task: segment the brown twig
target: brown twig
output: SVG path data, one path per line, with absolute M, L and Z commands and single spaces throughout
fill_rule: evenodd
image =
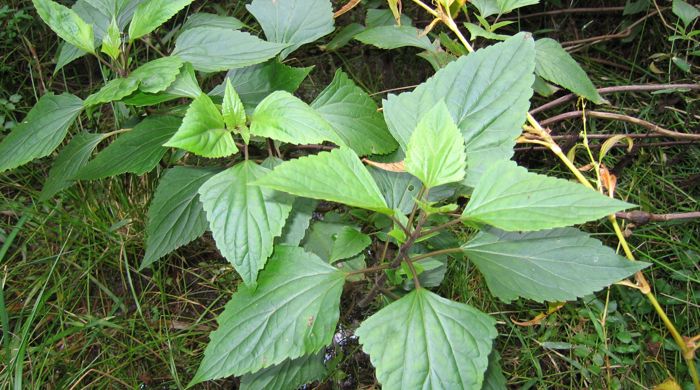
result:
M 581 45 L 587 43 L 596 43 L 609 40 L 616 39 L 621 39 L 630 36 L 634 28 L 635 27 L 649 18 L 659 13 L 659 10 L 654 10 L 638 20 L 631 24 L 621 32 L 617 33 L 608 34 L 592 37 L 570 41 L 560 43 L 563 47 L 568 48 L 578 45 Z
M 623 6 L 616 7 L 602 7 L 598 8 L 594 7 L 584 8 L 573 8 L 563 9 L 541 12 L 534 13 L 506 18 L 502 18 L 501 20 L 514 20 L 556 15 L 566 14 L 605 13 L 612 13 L 624 11 L 625 7 Z
M 671 141 L 667 142 L 656 142 L 635 144 L 635 148 L 640 148 L 663 147 L 694 144 L 698 141 Z M 520 147 L 514 148 L 514 152 L 537 151 L 545 151 L 550 150 L 545 147 L 535 146 L 530 147 Z M 589 145 L 590 150 L 596 150 L 602 147 L 601 143 L 596 145 Z M 628 148 L 627 144 L 620 144 L 618 145 L 613 145 L 613 148 Z M 588 137 L 590 140 L 591 136 L 589 133 Z
M 674 220 L 691 219 L 695 219 L 700 218 L 700 211 L 679 213 L 657 214 L 637 210 L 629 212 L 618 212 L 614 215 L 618 218 L 627 220 L 633 223 L 637 226 L 641 226 L 650 222 L 662 222 Z
M 40 95 L 42 96 L 46 93 L 47 89 L 46 84 L 44 80 L 43 70 L 42 66 L 35 49 L 31 42 L 24 36 L 22 34 L 22 38 L 34 61 L 36 63 L 38 76 L 40 83 L 39 85 L 40 89 Z
M 622 114 L 597 111 L 585 111 L 585 116 L 596 118 L 621 121 L 641 126 L 649 130 L 650 132 L 676 139 L 691 140 L 700 140 L 700 134 L 681 133 L 663 128 L 653 123 L 637 118 Z M 583 111 L 570 111 L 544 120 L 539 123 L 543 126 L 547 126 L 569 119 L 582 117 L 584 113 Z
M 632 92 L 655 91 L 671 89 L 679 90 L 681 89 L 700 90 L 700 84 L 646 84 L 642 85 L 630 85 L 610 87 L 598 88 L 597 90 L 600 95 L 625 92 Z M 543 111 L 548 110 L 561 105 L 567 102 L 577 99 L 577 95 L 570 93 L 533 109 L 529 111 L 533 115 Z

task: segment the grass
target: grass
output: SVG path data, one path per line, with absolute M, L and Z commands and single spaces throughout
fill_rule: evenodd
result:
M 140 273 L 136 269 L 142 257 L 145 212 L 159 172 L 137 177 L 128 175 L 97 182 L 79 183 L 48 203 L 34 203 L 51 162 L 45 159 L 0 176 L 0 323 L 3 329 L 0 357 L 0 387 L 63 389 L 96 388 L 182 388 L 194 374 L 218 312 L 239 283 L 234 271 L 222 260 L 208 235 Z M 451 263 L 441 293 L 476 306 L 496 316 L 500 335 L 496 343 L 510 387 L 522 389 L 579 388 L 647 389 L 674 377 L 688 389 L 687 369 L 661 321 L 641 295 L 621 285 L 567 304 L 535 325 L 522 327 L 513 321 L 527 321 L 548 310 L 546 305 L 521 300 L 506 305 L 491 296 L 475 268 L 466 263 Z M 639 260 L 654 263 L 645 273 L 664 307 L 683 335 L 700 334 L 700 222 L 686 221 L 635 227 L 629 240 Z M 629 201 L 657 213 L 698 211 L 700 150 L 695 144 L 658 148 L 640 148 L 619 173 L 618 193 Z M 432 70 L 409 49 L 389 52 L 353 45 L 332 55 L 309 47 L 307 55 L 289 60 L 296 66 L 315 64 L 316 68 L 299 92 L 307 101 L 326 85 L 340 66 L 368 90 L 374 92 L 420 83 Z M 649 57 L 656 52 L 670 53 L 679 50 L 658 38 L 669 35 L 659 20 L 651 18 L 628 44 L 615 41 L 594 45 L 576 55 L 598 87 L 651 82 L 697 82 L 697 76 L 686 74 L 663 62 L 664 75 L 649 71 Z M 23 117 L 40 88 L 36 77 L 38 63 L 49 73 L 56 44 L 47 28 L 35 20 L 17 27 L 36 45 L 37 62 L 28 45 L 15 46 L 3 60 L 0 94 L 20 93 L 24 98 L 11 115 Z M 698 120 L 684 113 L 697 112 L 698 99 L 689 94 L 625 94 L 609 96 L 613 109 L 656 123 L 670 129 L 698 128 Z M 376 385 L 369 362 L 352 339 L 335 345 L 328 378 L 319 388 L 370 388 Z M 100 79 L 93 67 L 90 79 L 83 76 L 88 62 L 82 62 L 49 79 L 49 89 L 75 91 Z M 569 178 L 566 170 L 549 154 L 523 151 L 516 156 L 521 163 L 544 173 Z M 589 124 L 590 132 L 609 133 L 636 132 L 636 127 L 594 119 Z M 585 227 L 614 248 L 616 240 L 606 222 Z M 619 24 L 620 16 L 610 15 L 594 20 L 590 28 L 607 32 L 606 23 Z M 551 19 L 524 20 L 523 28 L 533 31 L 551 27 Z M 616 149 L 604 161 L 610 168 L 628 160 L 625 153 Z M 593 18 L 565 16 L 554 21 L 579 27 Z M 201 388 L 231 388 L 237 385 L 235 378 L 204 384 Z M 552 36 L 563 41 L 573 38 L 573 28 L 559 28 Z M 579 132 L 580 121 L 558 124 L 553 130 Z M 361 319 L 358 315 L 347 315 L 340 326 L 352 330 Z M 572 104 L 537 116 L 545 117 L 575 108 Z M 10 1 L 10 8 L 29 9 L 28 1 Z M 604 58 L 625 68 L 602 65 L 594 59 Z M 0 34 L 0 49 L 9 46 Z

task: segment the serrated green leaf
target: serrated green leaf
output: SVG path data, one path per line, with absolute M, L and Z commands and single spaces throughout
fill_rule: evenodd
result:
M 130 131 L 120 136 L 85 166 L 75 175 L 75 179 L 92 180 L 113 176 L 129 172 L 137 175 L 141 175 L 152 170 L 160 161 L 167 150 L 163 145 L 177 130 L 181 122 L 179 118 L 167 116 L 161 117 L 149 117 L 143 120 Z
M 226 16 L 202 12 L 192 14 L 188 17 L 181 30 L 183 31 L 194 28 L 203 27 L 212 27 L 237 30 L 245 26 L 246 25 L 236 18 L 231 16 Z
M 390 26 L 397 25 L 394 15 L 390 9 L 368 9 L 366 14 L 365 21 L 365 25 L 370 28 L 381 26 Z M 400 25 L 409 26 L 413 24 L 411 19 L 407 16 L 402 14 L 400 18 Z
M 218 319 L 219 329 L 211 333 L 204 359 L 189 386 L 207 380 L 254 372 L 282 362 L 286 359 L 295 359 L 304 355 L 316 353 L 331 342 L 339 316 L 339 302 L 344 282 L 345 274 L 324 262 L 316 256 L 305 252 L 301 248 L 278 246 L 265 269 L 261 274 L 256 288 L 241 286 L 228 303 Z
M 539 3 L 539 0 L 496 0 L 500 10 L 502 14 L 510 13 L 515 9 Z
M 316 110 L 321 116 L 329 122 L 343 141 L 359 155 L 376 154 L 383 154 L 388 153 L 396 149 L 398 145 L 389 132 L 382 116 L 377 110 L 377 106 L 370 96 L 360 88 L 339 69 L 335 74 L 333 81 L 325 88 L 311 104 L 312 108 Z
M 121 37 L 119 28 L 117 24 L 116 19 L 112 19 L 112 21 L 106 33 L 103 38 L 101 48 L 101 52 L 107 54 L 110 58 L 115 59 L 119 56 L 120 52 L 121 44 Z
M 77 0 L 71 9 L 87 24 L 92 26 L 96 46 L 102 41 L 107 31 L 112 18 L 108 13 L 96 8 L 85 0 Z M 54 70 L 54 76 L 62 68 L 69 63 L 80 57 L 84 56 L 87 52 L 67 42 L 62 42 L 58 52 L 58 56 Z
M 241 379 L 240 390 L 283 390 L 296 389 L 305 384 L 316 380 L 323 379 L 327 370 L 323 363 L 323 353 L 307 355 L 292 360 L 288 359 L 280 364 L 266 368 L 255 373 L 244 375 Z
M 222 114 L 224 122 L 229 130 L 232 130 L 246 123 L 246 115 L 244 107 L 238 95 L 234 89 L 229 79 L 225 79 L 226 86 L 223 103 L 222 104 Z
M 308 252 L 316 255 L 326 262 L 331 263 L 331 259 L 335 238 L 346 229 L 352 229 L 357 231 L 358 226 L 340 222 L 315 221 L 309 229 L 302 242 L 302 247 Z
M 132 42 L 136 39 L 150 33 L 175 15 L 181 10 L 190 4 L 194 0 L 146 0 L 137 6 L 129 27 L 129 41 Z
M 350 148 L 341 148 L 328 152 L 322 152 L 317 155 L 303 157 L 283 163 L 276 168 L 269 174 L 258 180 L 255 184 L 300 196 L 316 199 L 331 201 L 384 213 L 392 214 L 371 175 L 362 164 L 358 156 Z
M 262 28 L 268 41 L 281 43 L 287 46 L 281 53 L 281 59 L 285 58 L 303 44 L 312 42 L 332 32 L 334 28 L 334 20 L 331 0 L 287 0 L 283 1 L 271 0 L 253 0 L 246 8 L 256 19 Z
M 153 105 L 182 97 L 186 97 L 194 99 L 198 97 L 202 92 L 195 75 L 193 66 L 188 63 L 184 63 L 179 73 L 173 82 L 169 85 L 165 91 L 154 94 L 139 91 L 121 100 L 126 104 L 140 106 Z
M 552 39 L 546 38 L 535 41 L 536 55 L 536 64 L 535 71 L 537 75 L 547 80 L 563 87 L 597 104 L 606 102 L 600 95 L 593 84 L 590 80 L 585 72 L 580 66 L 562 47 L 559 43 Z
M 149 62 L 139 67 L 131 73 L 130 78 L 136 79 L 140 81 L 139 89 L 144 92 L 149 93 L 157 93 L 166 90 L 177 78 L 183 65 L 183 61 L 176 56 L 169 56 L 160 58 Z
M 529 172 L 511 162 L 499 162 L 486 171 L 475 188 L 471 198 L 462 215 L 465 220 L 488 224 L 507 231 L 530 231 L 568 226 L 601 218 L 615 212 L 635 206 L 628 203 L 608 197 L 574 182 Z
M 308 105 L 288 92 L 284 91 L 275 91 L 258 104 L 250 120 L 250 133 L 257 136 L 266 137 L 292 144 L 318 144 L 329 141 L 339 145 L 344 145 L 343 141 L 328 122 L 318 113 Z
M 232 85 L 247 108 L 253 108 L 272 92 L 279 90 L 287 91 L 291 93 L 295 91 L 313 68 L 314 67 L 296 68 L 285 65 L 276 60 L 272 60 L 263 64 L 254 65 L 247 67 L 229 70 L 225 79 L 231 80 Z M 225 90 L 225 82 L 212 89 L 210 95 L 223 97 Z
M 198 27 L 184 31 L 177 39 L 173 54 L 192 64 L 196 70 L 207 72 L 214 72 L 243 67 L 263 62 L 277 55 L 287 45 L 278 43 L 264 41 L 250 34 L 236 30 L 207 27 Z
M 315 210 L 318 204 L 317 200 L 307 198 L 297 197 L 294 201 L 292 208 L 292 211 L 285 224 L 282 233 L 276 242 L 277 244 L 293 246 L 298 246 L 306 234 L 307 229 L 308 229 Z
M 39 196 L 39 201 L 44 201 L 49 199 L 64 189 L 69 187 L 73 182 L 73 177 L 77 172 L 81 168 L 87 163 L 90 156 L 96 147 L 106 136 L 103 134 L 97 134 L 82 132 L 72 138 L 68 144 L 58 155 L 52 166 L 46 181 Z
M 358 230 L 351 227 L 344 227 L 334 238 L 332 241 L 332 248 L 329 261 L 331 263 L 357 255 L 371 244 L 371 238 Z
M 175 167 L 166 171 L 159 181 L 148 211 L 148 221 L 146 225 L 146 252 L 139 269 L 145 269 L 162 257 L 180 247 L 194 240 L 204 234 L 208 226 L 204 210 L 199 200 L 198 190 L 207 180 L 218 172 L 212 169 L 189 167 Z
M 49 0 L 32 0 L 32 2 L 42 20 L 61 38 L 72 45 L 84 51 L 91 53 L 95 53 L 95 37 L 92 25 L 86 23 L 75 11 L 53 1 Z
M 357 34 L 365 29 L 365 26 L 358 23 L 352 23 L 342 27 L 333 37 L 327 44 L 321 46 L 322 49 L 326 51 L 334 51 L 348 44 L 354 37 Z
M 467 176 L 464 183 L 473 187 L 484 170 L 497 161 L 507 160 L 512 156 L 516 138 L 521 134 L 521 127 L 525 120 L 532 91 L 535 50 L 533 40 L 528 34 L 520 33 L 503 42 L 476 51 L 449 64 L 412 92 L 389 96 L 384 102 L 384 114 L 390 131 L 405 152 L 410 137 L 420 118 L 438 101 L 443 100 L 464 137 L 467 151 Z
M 690 26 L 694 20 L 700 16 L 700 10 L 694 6 L 690 4 L 683 0 L 673 0 L 672 5 L 672 10 L 673 14 L 680 18 L 683 22 L 685 26 Z
M 49 93 L 40 98 L 36 104 L 29 112 L 23 121 L 13 128 L 12 132 L 0 142 L 0 173 L 24 164 L 32 160 L 49 155 L 53 150 L 61 144 L 69 128 L 83 109 L 83 101 L 76 96 L 68 94 L 56 95 Z
M 486 39 L 495 40 L 504 40 L 510 37 L 508 35 L 498 34 L 491 31 L 487 31 L 482 27 L 473 23 L 464 23 L 464 27 L 465 26 L 469 32 L 471 41 L 474 41 L 477 37 L 481 37 Z
M 574 228 L 562 228 L 528 233 L 482 232 L 462 246 L 464 252 L 477 267 L 483 275 L 491 292 L 501 300 L 509 302 L 519 297 L 541 301 L 568 301 L 592 293 L 629 276 L 648 266 L 648 263 L 628 261 L 586 234 Z
M 84 104 L 85 107 L 89 107 L 100 104 L 108 103 L 114 101 L 118 101 L 130 95 L 139 88 L 139 80 L 132 78 L 118 78 L 109 81 L 98 91 L 92 94 L 85 99 Z
M 403 26 L 394 25 L 390 26 L 379 26 L 366 29 L 354 36 L 355 39 L 363 43 L 375 46 L 382 49 L 394 49 L 408 46 L 421 48 L 430 51 L 435 51 L 436 47 L 432 45 L 427 36 L 423 35 L 423 31 L 411 26 Z
M 223 116 L 208 96 L 203 93 L 193 101 L 188 109 L 180 127 L 174 135 L 163 146 L 180 148 L 204 157 L 215 158 L 228 156 L 237 153 L 238 149 L 230 131 L 225 128 Z
M 356 332 L 364 351 L 369 354 L 372 363 L 376 369 L 376 375 L 383 389 L 480 389 L 483 382 L 483 376 L 488 364 L 488 356 L 492 347 L 492 341 L 497 335 L 494 319 L 468 305 L 445 299 L 423 288 L 413 291 L 395 302 L 382 309 L 363 322 Z
M 441 185 L 460 181 L 465 177 L 466 161 L 466 155 L 463 137 L 454 122 L 444 102 L 440 101 L 421 118 L 408 143 L 404 164 L 406 171 L 419 178 L 428 189 Z
M 273 249 L 274 238 L 281 234 L 284 223 L 292 208 L 292 198 L 285 194 L 248 184 L 268 174 L 269 170 L 258 165 L 251 161 L 245 161 L 214 176 L 200 188 L 199 193 L 216 243 L 223 256 L 232 264 L 247 285 L 255 284 L 259 272 L 264 266 Z

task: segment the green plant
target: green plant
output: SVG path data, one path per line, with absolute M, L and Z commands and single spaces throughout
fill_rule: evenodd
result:
M 103 63 L 111 81 L 84 100 L 69 94 L 43 96 L 21 124 L 0 143 L 1 172 L 54 152 L 83 110 L 93 113 L 101 104 L 113 104 L 117 124 L 136 124 L 102 133 L 77 133 L 60 152 L 40 197 L 46 201 L 76 180 L 88 180 L 126 173 L 142 174 L 154 170 L 164 158 L 172 167 L 163 173 L 149 209 L 144 267 L 211 230 L 221 253 L 233 265 L 243 282 L 219 317 L 220 328 L 213 333 L 202 364 L 191 383 L 233 375 L 241 376 L 244 388 L 290 388 L 324 376 L 321 350 L 331 342 L 340 313 L 340 297 L 348 281 L 371 284 L 361 306 L 370 305 L 380 292 L 393 302 L 367 318 L 355 332 L 376 368 L 378 378 L 385 388 L 475 388 L 504 386 L 491 341 L 498 335 L 493 319 L 469 305 L 446 299 L 426 289 L 440 285 L 447 262 L 469 260 L 478 267 L 493 294 L 506 302 L 519 298 L 541 301 L 566 301 L 591 293 L 638 272 L 648 264 L 626 261 L 586 233 L 571 227 L 633 206 L 568 181 L 531 173 L 509 161 L 526 120 L 535 74 L 564 85 L 549 62 L 536 59 L 539 47 L 560 54 L 555 43 L 536 41 L 523 32 L 494 45 L 442 63 L 430 61 L 442 69 L 412 92 L 387 97 L 380 115 L 373 100 L 340 70 L 330 85 L 309 105 L 291 94 L 312 69 L 291 67 L 279 62 L 299 47 L 333 31 L 332 5 L 326 1 L 274 2 L 255 0 L 248 8 L 264 30 L 267 41 L 238 30 L 244 24 L 231 17 L 194 13 L 180 29 L 173 53 L 131 70 L 131 53 L 137 39 L 146 36 L 192 1 L 83 2 L 104 16 L 102 33 L 75 11 L 48 0 L 34 0 L 40 16 L 79 53 L 92 53 Z M 409 44 L 432 50 L 414 30 L 382 25 L 365 29 L 356 39 L 388 48 Z M 195 72 L 215 72 L 229 70 L 224 82 L 205 95 Z M 142 118 L 140 108 L 183 99 L 193 99 L 187 106 L 160 105 L 157 113 Z M 323 222 L 312 218 L 318 201 L 332 202 L 337 211 L 325 213 Z M 89 160 L 97 145 L 113 136 L 119 137 Z M 467 240 L 448 228 L 464 225 Z M 215 167 L 200 157 L 225 159 Z M 316 154 L 290 159 L 309 150 L 321 150 Z

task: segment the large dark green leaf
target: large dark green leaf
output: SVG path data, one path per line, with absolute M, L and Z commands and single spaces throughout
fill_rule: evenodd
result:
M 167 150 L 163 145 L 175 132 L 181 123 L 180 118 L 164 116 L 162 117 L 150 117 L 145 119 L 128 132 L 120 136 L 78 172 L 75 178 L 85 180 L 97 179 L 117 175 L 128 172 L 140 175 L 150 171 L 159 163 Z
M 372 177 L 362 164 L 357 155 L 348 148 L 339 148 L 329 152 L 322 152 L 317 155 L 303 157 L 281 164 L 270 173 L 259 180 L 255 184 L 305 197 L 336 202 L 385 213 L 392 213 Z
M 479 50 L 447 65 L 427 81 L 411 92 L 398 95 L 390 95 L 384 102 L 384 114 L 392 134 L 404 151 L 419 120 L 437 101 L 443 99 L 464 137 L 467 151 L 467 170 L 466 184 L 473 186 L 482 172 L 496 161 L 507 160 L 512 156 L 516 138 L 519 136 L 528 111 L 534 77 L 535 56 L 534 43 L 529 34 L 520 33 L 504 42 Z
M 228 303 L 218 319 L 219 329 L 211 333 L 203 361 L 189 386 L 207 380 L 250 373 L 281 363 L 287 359 L 295 359 L 305 355 L 316 353 L 331 342 L 339 316 L 339 302 L 345 278 L 345 274 L 315 256 L 295 247 L 277 246 L 265 269 L 261 274 L 256 288 L 241 286 Z
M 426 35 L 423 34 L 423 31 L 411 26 L 404 26 L 392 25 L 390 26 L 379 26 L 365 29 L 354 36 L 354 39 L 358 40 L 363 43 L 372 45 L 384 49 L 393 49 L 410 46 L 424 49 L 430 51 L 434 51 L 437 49 L 432 44 Z
M 313 214 L 318 204 L 317 200 L 301 197 L 297 197 L 294 201 L 292 208 L 292 211 L 286 222 L 281 235 L 276 242 L 277 244 L 293 246 L 298 246 L 304 237 L 313 217 Z
M 266 368 L 255 373 L 244 375 L 241 379 L 240 390 L 283 390 L 296 389 L 302 385 L 317 380 L 322 379 L 326 373 L 326 368 L 323 363 L 323 353 L 307 355 L 292 360 L 288 359 L 280 364 Z
M 118 101 L 130 95 L 139 88 L 139 80 L 134 78 L 118 78 L 109 81 L 98 91 L 88 96 L 84 102 L 84 106 L 88 107 L 99 104 L 102 104 L 114 101 Z
M 511 233 L 496 231 L 480 233 L 462 247 L 465 253 L 476 265 L 485 278 L 491 292 L 503 301 L 508 302 L 520 297 L 541 301 L 561 301 L 572 300 L 594 292 L 627 277 L 648 266 L 648 263 L 628 261 L 586 234 L 574 228 L 564 228 L 528 233 Z
M 287 45 L 264 41 L 250 34 L 236 30 L 211 27 L 198 27 L 184 31 L 177 39 L 173 54 L 192 64 L 196 70 L 207 72 L 223 71 L 234 68 L 239 68 L 264 62 L 278 54 Z
M 360 88 L 342 71 L 337 70 L 333 80 L 310 105 L 331 124 L 343 141 L 359 155 L 388 153 L 396 149 L 398 145 L 389 132 L 382 116 L 377 110 L 377 106 L 370 96 Z
M 232 85 L 247 108 L 253 108 L 272 92 L 279 90 L 287 91 L 291 93 L 295 91 L 313 68 L 314 67 L 296 68 L 283 64 L 276 60 L 273 60 L 262 64 L 258 64 L 242 68 L 234 69 L 228 71 L 226 78 L 231 81 Z M 225 82 L 212 89 L 209 95 L 219 96 L 223 97 L 225 89 Z
M 188 167 L 176 167 L 166 171 L 160 180 L 148 210 L 148 221 L 146 225 L 146 252 L 139 269 L 148 267 L 157 260 L 176 249 L 194 240 L 204 234 L 208 226 L 205 213 L 199 199 L 198 191 L 201 185 L 214 175 L 216 171 L 211 169 Z
M 471 198 L 462 215 L 463 219 L 488 224 L 507 231 L 529 231 L 568 226 L 597 219 L 623 209 L 635 206 L 603 195 L 578 183 L 529 172 L 525 169 L 508 161 L 496 163 L 483 175 L 475 188 Z
M 376 375 L 383 389 L 480 389 L 488 363 L 488 356 L 492 347 L 492 341 L 497 335 L 494 320 L 487 315 L 468 305 L 445 299 L 423 288 L 413 291 L 365 320 L 356 331 L 362 345 L 376 369 Z
M 548 38 L 540 39 L 535 42 L 536 54 L 536 66 L 535 70 L 537 75 L 551 82 L 559 85 L 595 103 L 599 104 L 605 102 L 585 72 L 575 60 L 562 47 L 557 41 Z
M 287 195 L 268 189 L 248 184 L 265 175 L 270 171 L 250 161 L 245 161 L 214 176 L 201 187 L 199 191 L 216 244 L 224 257 L 231 262 L 246 284 L 255 284 L 259 270 L 263 268 L 272 251 L 274 238 L 280 235 L 285 222 L 292 208 L 292 199 Z
M 49 93 L 42 96 L 23 121 L 14 128 L 11 133 L 4 138 L 0 144 L 0 173 L 24 164 L 34 159 L 49 155 L 63 141 L 68 129 L 83 109 L 83 101 L 76 96 L 68 94 L 56 95 Z
M 49 199 L 62 190 L 69 187 L 73 182 L 73 178 L 77 171 L 87 163 L 90 156 L 98 144 L 105 138 L 105 134 L 98 134 L 83 132 L 73 137 L 70 142 L 58 155 L 49 173 L 49 175 L 39 196 L 39 200 L 42 201 Z
M 331 124 L 326 121 L 321 115 L 308 105 L 288 92 L 284 91 L 275 91 L 258 104 L 250 121 L 250 133 L 257 136 L 266 137 L 293 144 L 318 144 L 328 141 L 333 142 L 338 145 L 343 145 L 344 142 L 335 131 Z
M 181 31 L 199 27 L 213 27 L 236 30 L 245 26 L 246 25 L 234 17 L 201 12 L 189 16 L 182 27 Z
M 331 1 L 327 0 L 253 0 L 246 8 L 256 18 L 263 30 L 268 41 L 281 43 L 287 46 L 281 53 L 282 59 L 305 43 L 310 43 L 332 32 L 334 28 L 334 19 Z

